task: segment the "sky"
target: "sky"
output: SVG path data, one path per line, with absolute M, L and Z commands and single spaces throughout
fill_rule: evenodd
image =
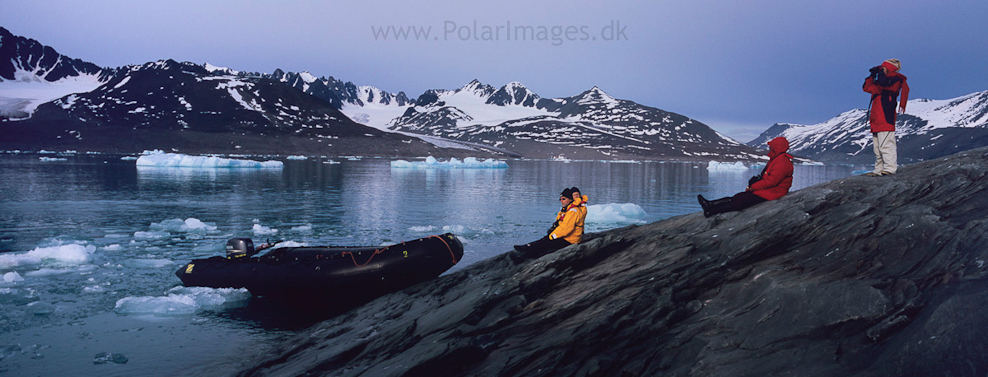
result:
M 783 0 L 721 1 L 693 0 L 615 1 L 410 1 L 263 1 L 3 0 L 0 25 L 17 35 L 37 40 L 65 55 L 110 68 L 166 59 L 210 64 L 250 72 L 303 71 L 416 97 L 428 89 L 456 89 L 475 79 L 496 88 L 516 80 L 546 98 L 569 97 L 597 86 L 612 96 L 688 116 L 744 143 L 776 123 L 817 124 L 848 110 L 867 107 L 869 96 L 859 89 L 870 68 L 889 58 L 899 58 L 911 89 L 910 98 L 949 99 L 988 89 L 988 1 Z

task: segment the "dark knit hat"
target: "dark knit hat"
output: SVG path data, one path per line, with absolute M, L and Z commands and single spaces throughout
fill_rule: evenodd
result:
M 572 195 L 573 193 L 572 189 L 568 188 L 565 188 L 560 194 L 561 197 L 565 197 L 571 199 L 572 199 Z
M 570 188 L 570 191 L 573 193 L 582 193 L 577 187 L 574 187 Z

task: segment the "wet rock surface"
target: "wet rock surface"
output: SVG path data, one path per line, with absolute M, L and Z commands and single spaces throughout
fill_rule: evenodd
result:
M 320 324 L 266 352 L 240 374 L 246 376 L 313 375 L 342 376 L 656 376 L 985 376 L 988 370 L 988 290 L 988 149 L 978 149 L 945 158 L 903 167 L 896 176 L 852 177 L 807 188 L 743 211 L 704 218 L 699 212 L 645 225 L 591 234 L 584 243 L 517 264 L 503 254 L 452 274 L 379 299 Z

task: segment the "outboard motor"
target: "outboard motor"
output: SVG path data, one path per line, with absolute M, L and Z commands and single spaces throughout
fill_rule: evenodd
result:
M 248 258 L 256 254 L 252 240 L 249 238 L 233 238 L 228 241 L 226 245 L 227 259 L 233 259 Z

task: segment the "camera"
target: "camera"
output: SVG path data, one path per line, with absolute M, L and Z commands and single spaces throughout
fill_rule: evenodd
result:
M 876 67 L 872 67 L 869 71 L 871 76 L 869 76 L 872 80 L 876 80 L 878 76 L 882 71 L 882 67 L 880 66 L 874 66 Z

